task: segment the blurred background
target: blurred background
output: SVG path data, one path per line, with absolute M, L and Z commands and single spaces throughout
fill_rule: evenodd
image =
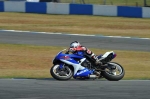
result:
M 52 2 L 65 3 L 69 3 L 84 4 L 92 4 L 107 5 L 111 5 L 126 6 L 135 6 L 139 7 L 137 6 L 142 7 L 150 7 L 150 0 L 41 0 L 39 1 L 46 2 Z M 1 1 L 27 1 L 25 0 L 0 0 Z M 35 0 L 36 2 L 38 0 Z M 32 0 L 29 1 L 34 1 Z
M 126 6 L 141 6 L 139 7 L 143 6 L 141 7 L 146 6 L 150 6 L 150 0 L 60 0 L 60 2 L 65 3 L 72 3 L 87 4 L 94 4 L 107 5 L 111 5 Z

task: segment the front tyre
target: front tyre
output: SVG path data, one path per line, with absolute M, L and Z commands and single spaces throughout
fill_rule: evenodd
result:
M 105 71 L 102 71 L 102 76 L 106 78 L 108 80 L 113 81 L 117 81 L 121 80 L 124 76 L 125 75 L 125 71 L 123 67 L 119 64 L 114 62 L 109 62 L 108 65 L 114 66 L 117 68 L 112 70 L 111 67 L 106 69 Z
M 50 73 L 53 78 L 57 80 L 67 80 L 71 79 L 72 75 L 73 77 L 73 72 L 72 71 L 68 66 L 64 66 L 64 68 L 62 69 L 60 69 L 58 64 L 55 65 L 51 67 L 53 68 L 50 69 Z

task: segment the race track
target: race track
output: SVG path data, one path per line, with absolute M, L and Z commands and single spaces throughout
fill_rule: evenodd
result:
M 130 80 L 112 81 L 102 80 L 78 81 L 74 80 L 66 81 L 57 81 L 53 79 L 0 79 L 0 99 L 110 99 L 144 99 L 150 99 L 150 81 L 148 80 Z M 86 36 L 84 35 L 80 36 L 76 35 L 56 34 L 35 33 L 23 32 L 25 33 L 18 32 L 0 31 L 0 43 L 21 44 L 26 44 L 52 46 L 64 46 L 68 47 L 69 43 L 75 40 L 79 41 L 84 45 L 88 47 L 95 48 L 105 49 L 116 50 L 123 50 L 144 51 L 150 51 L 150 39 L 130 38 L 106 37 L 102 36 Z
M 102 81 L 96 81 L 60 81 L 40 79 L 0 79 L 0 99 L 149 99 L 150 97 L 150 90 L 149 85 L 150 87 L 150 81 L 144 80 L 146 81 Z
M 76 40 L 80 42 L 87 47 L 92 48 L 108 49 L 113 50 L 126 50 L 143 51 L 150 51 L 150 39 L 131 38 L 126 38 L 114 37 L 96 36 L 90 36 L 84 35 L 80 36 L 78 35 L 74 35 L 56 34 L 50 34 L 40 33 L 36 33 L 24 32 L 26 33 L 18 32 L 0 31 L 0 43 L 4 43 L 19 44 L 27 44 L 38 45 L 55 46 L 63 46 L 68 47 L 71 42 Z

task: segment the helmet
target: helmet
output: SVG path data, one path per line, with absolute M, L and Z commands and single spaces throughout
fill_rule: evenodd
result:
M 77 41 L 75 41 L 70 44 L 70 48 L 75 48 L 81 46 L 79 42 Z

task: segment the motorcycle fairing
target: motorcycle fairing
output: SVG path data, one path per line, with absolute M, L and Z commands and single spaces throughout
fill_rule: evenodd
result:
M 91 71 L 86 68 L 82 66 L 81 65 L 80 63 L 74 60 L 74 58 L 77 58 L 81 60 L 85 60 L 86 59 L 82 56 L 81 56 L 74 54 L 64 54 L 61 52 L 59 52 L 55 58 L 56 59 L 61 61 L 62 62 L 73 66 L 74 70 L 74 75 L 75 77 L 80 76 L 85 76 L 83 77 L 87 76 L 86 77 L 91 74 L 94 72 L 92 71 Z M 60 64 L 60 68 L 63 68 L 63 64 L 61 62 Z M 79 52 L 81 53 L 77 53 L 83 55 L 83 53 Z
M 82 66 L 74 60 L 74 62 L 69 61 L 67 60 L 61 59 L 59 60 L 65 63 L 73 66 L 74 70 L 74 76 L 76 74 L 78 70 L 82 70 L 86 68 Z
M 81 56 L 73 54 L 64 54 L 61 52 L 59 53 L 58 54 L 58 55 L 54 58 L 59 59 L 64 56 L 69 56 L 71 58 L 75 58 L 82 59 L 84 57 L 82 56 Z
M 89 75 L 93 74 L 93 71 L 90 70 L 86 68 L 82 70 L 79 70 L 74 76 L 74 78 L 79 77 L 89 77 Z

